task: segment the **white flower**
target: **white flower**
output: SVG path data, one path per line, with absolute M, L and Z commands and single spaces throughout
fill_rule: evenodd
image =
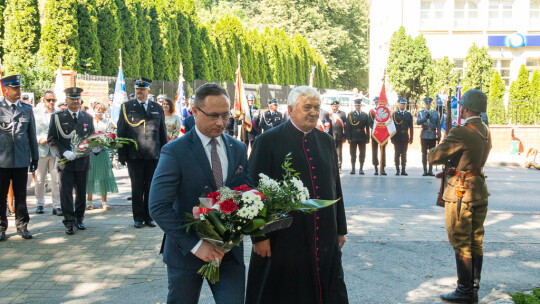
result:
M 250 191 L 249 191 L 242 193 L 242 202 L 243 200 L 246 204 L 250 205 L 256 202 L 261 200 L 260 196 Z
M 205 220 L 205 215 L 204 214 L 200 214 L 200 220 L 203 221 Z
M 302 191 L 304 187 L 303 183 L 302 182 L 302 181 L 295 177 L 294 176 L 291 180 L 291 182 L 295 188 L 299 191 Z
M 264 188 L 262 189 L 267 189 L 271 191 L 279 191 L 280 187 L 278 182 L 275 180 L 270 178 L 266 175 L 262 173 L 259 174 L 260 179 L 259 183 L 259 187 Z
M 254 206 L 256 207 L 258 211 L 262 210 L 264 207 L 264 203 L 261 201 L 257 201 L 259 202 L 255 202 Z
M 239 214 L 237 215 L 243 218 L 247 218 L 248 216 L 248 212 L 246 207 L 239 209 L 237 214 Z

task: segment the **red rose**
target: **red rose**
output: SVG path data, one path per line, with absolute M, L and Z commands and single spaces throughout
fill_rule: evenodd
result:
M 110 133 L 110 137 L 114 140 L 116 139 L 116 134 L 112 133 Z
M 233 189 L 233 190 L 238 191 L 247 192 L 245 191 L 249 191 L 252 189 L 248 186 L 246 185 L 242 185 L 240 186 L 239 186 Z
M 211 198 L 214 205 L 219 199 L 220 195 L 220 193 L 216 191 L 214 192 L 212 192 L 207 195 L 207 198 Z
M 261 200 L 265 200 L 265 196 L 260 192 L 256 190 L 252 190 L 253 193 L 260 196 L 261 198 Z
M 238 209 L 238 205 L 232 200 L 234 199 L 229 199 L 225 201 L 223 201 L 220 205 L 220 207 L 221 211 L 227 214 L 231 213 Z

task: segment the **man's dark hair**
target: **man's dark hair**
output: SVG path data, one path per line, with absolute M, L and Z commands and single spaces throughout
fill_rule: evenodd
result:
M 212 83 L 208 83 L 199 87 L 195 92 L 195 97 L 194 106 L 200 108 L 204 106 L 205 98 L 208 96 L 214 96 L 225 95 L 229 100 L 229 96 L 227 90 L 220 85 L 218 84 Z

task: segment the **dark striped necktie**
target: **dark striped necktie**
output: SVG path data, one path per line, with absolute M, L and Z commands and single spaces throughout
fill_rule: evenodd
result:
M 217 141 L 214 137 L 210 140 L 211 148 L 211 158 L 212 170 L 216 184 L 216 185 L 218 189 L 222 187 L 223 185 L 223 175 L 222 170 L 221 163 L 217 150 Z

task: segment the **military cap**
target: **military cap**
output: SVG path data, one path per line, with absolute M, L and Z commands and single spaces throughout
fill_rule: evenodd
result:
M 486 112 L 487 104 L 487 97 L 485 93 L 480 90 L 476 89 L 471 89 L 466 92 L 458 102 L 463 108 L 471 109 L 470 110 L 482 113 L 482 112 Z
M 268 102 L 269 106 L 271 104 L 278 104 L 278 101 L 275 99 L 273 99 Z
M 432 102 L 434 100 L 432 98 L 428 97 L 427 96 L 424 100 L 424 102 L 428 104 Z
M 379 101 L 379 97 L 375 97 L 373 100 L 374 102 L 378 102 Z
M 362 99 L 355 99 L 354 101 L 354 105 L 362 105 Z
M 255 96 L 252 94 L 251 94 L 247 96 L 247 100 L 255 100 Z
M 400 100 L 399 98 L 399 103 L 407 103 L 407 99 L 405 98 L 401 98 Z
M 2 86 L 16 87 L 20 87 L 22 86 L 21 79 L 21 75 L 19 74 L 15 75 L 13 75 L 5 77 L 2 78 L 1 81 Z
M 153 94 L 149 94 L 148 97 L 149 100 L 154 101 L 155 100 L 155 96 Z
M 133 93 L 132 92 L 129 96 L 129 98 L 130 100 L 135 98 L 135 94 Z
M 339 100 L 335 100 L 331 102 L 331 105 L 339 105 L 340 104 Z
M 166 95 L 162 94 L 161 94 L 157 96 L 157 101 L 162 101 L 166 99 L 167 97 Z
M 74 99 L 79 99 L 81 98 L 81 94 L 83 90 L 82 88 L 74 87 L 69 87 L 64 90 L 65 93 L 67 98 Z
M 139 77 L 135 82 L 135 88 L 150 88 L 150 87 L 152 80 L 143 77 Z
M 29 100 L 29 96 L 25 94 L 23 95 L 22 95 L 21 99 L 24 100 Z

